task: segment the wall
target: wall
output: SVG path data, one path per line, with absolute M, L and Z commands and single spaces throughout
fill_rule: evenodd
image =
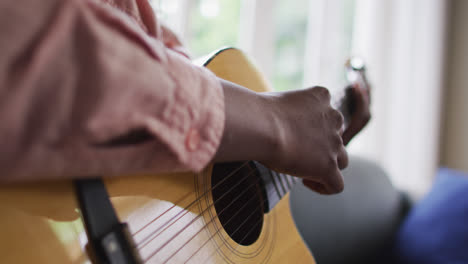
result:
M 451 29 L 449 37 L 448 55 L 445 93 L 443 121 L 444 125 L 442 129 L 441 148 L 441 165 L 461 170 L 468 172 L 468 32 L 467 28 L 468 22 L 468 1 L 464 0 L 451 0 L 451 14 L 449 24 Z

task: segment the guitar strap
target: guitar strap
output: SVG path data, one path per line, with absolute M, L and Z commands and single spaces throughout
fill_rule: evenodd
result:
M 135 248 L 129 235 L 127 225 L 120 222 L 112 205 L 105 186 L 100 178 L 94 179 L 81 179 L 75 181 L 75 189 L 79 206 L 84 223 L 88 238 L 87 251 L 94 263 L 125 264 L 133 264 L 142 263 L 135 251 Z

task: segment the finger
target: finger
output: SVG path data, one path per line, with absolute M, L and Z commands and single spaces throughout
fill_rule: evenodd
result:
M 349 160 L 347 152 L 344 146 L 345 145 L 342 145 L 339 152 L 338 151 L 337 160 L 338 168 L 341 170 L 347 167 L 349 162 Z
M 345 131 L 345 126 L 344 125 L 342 126 L 341 127 L 338 132 L 341 137 L 342 137 Z
M 326 182 L 318 181 L 320 180 L 303 179 L 303 184 L 310 189 L 318 193 L 328 195 L 339 193 L 343 191 L 344 187 L 344 182 L 340 171 L 337 169 L 332 173 L 323 177 Z
M 324 87 L 318 86 L 316 86 L 312 88 L 316 93 L 319 97 L 320 98 L 324 101 L 329 104 L 331 101 L 331 95 L 328 89 Z
M 303 179 L 303 184 L 307 187 L 313 191 L 314 191 L 321 194 L 329 194 L 328 190 L 325 187 L 325 185 L 319 182 L 316 182 L 311 180 Z
M 336 133 L 330 132 L 333 133 L 329 138 L 330 142 L 330 147 L 332 151 L 337 155 L 333 156 L 329 156 L 331 161 L 328 162 L 335 162 L 335 164 L 337 164 L 336 161 L 337 161 L 336 157 L 338 156 L 339 156 L 340 152 L 344 149 L 344 145 L 343 141 L 342 136 L 339 131 L 334 132 Z M 333 158 L 331 157 L 335 157 L 335 158 Z
M 331 109 L 331 113 L 330 115 L 335 128 L 338 130 L 340 130 L 343 128 L 344 122 L 344 118 L 342 114 L 338 111 L 332 108 Z
M 329 174 L 326 179 L 326 186 L 329 192 L 329 194 L 333 194 L 342 192 L 344 188 L 344 183 L 341 171 L 337 168 Z

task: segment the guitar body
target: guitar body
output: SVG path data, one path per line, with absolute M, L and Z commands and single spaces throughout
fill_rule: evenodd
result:
M 212 194 L 213 186 L 212 180 L 213 166 L 209 166 L 200 174 L 186 173 L 155 175 L 134 175 L 104 180 L 113 205 L 121 221 L 127 223 L 134 242 L 143 262 L 156 263 L 315 263 L 297 231 L 290 213 L 289 196 L 285 196 L 272 210 L 250 223 L 250 216 L 236 217 L 234 212 L 231 218 L 240 222 L 235 225 L 243 228 L 227 232 L 218 216 L 225 213 L 214 205 L 218 199 L 214 199 Z M 73 182 L 32 183 L 17 185 L 0 186 L 0 263 L 90 263 L 87 244 L 88 240 L 79 212 Z M 258 91 L 267 91 L 267 84 L 240 51 L 233 49 L 226 49 L 213 56 L 206 66 L 220 77 Z M 248 202 L 237 205 L 243 207 Z

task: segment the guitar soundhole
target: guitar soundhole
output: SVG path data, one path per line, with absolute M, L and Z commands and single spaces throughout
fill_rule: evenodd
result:
M 223 227 L 232 239 L 239 244 L 244 245 L 251 245 L 259 238 L 263 224 L 263 205 L 264 205 L 261 187 L 260 179 L 253 165 L 249 164 L 242 166 L 245 163 L 223 163 L 214 166 L 212 176 L 212 194 L 216 212 Z

